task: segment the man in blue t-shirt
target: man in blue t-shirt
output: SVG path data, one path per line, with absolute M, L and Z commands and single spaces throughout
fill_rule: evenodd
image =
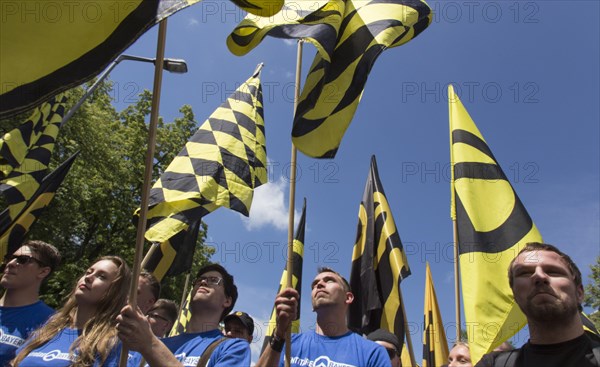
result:
M 31 332 L 43 324 L 55 311 L 39 299 L 39 291 L 42 283 L 60 263 L 61 257 L 59 251 L 53 246 L 47 243 L 35 240 L 26 242 L 12 254 L 5 256 L 2 266 L 0 284 L 5 290 L 0 300 L 0 366 L 3 367 L 14 358 L 16 349 L 22 345 Z
M 316 330 L 292 335 L 291 342 L 291 367 L 314 366 L 365 367 L 391 367 L 390 358 L 383 347 L 358 335 L 348 329 L 346 320 L 349 306 L 354 301 L 354 296 L 347 281 L 340 274 L 329 268 L 320 268 L 318 273 L 311 286 L 311 293 L 313 310 L 317 315 Z M 269 346 L 265 349 L 255 367 L 271 367 L 284 365 L 284 357 L 282 353 L 285 333 L 291 323 L 297 316 L 298 293 L 293 288 L 287 288 L 278 294 L 275 303 L 277 314 L 277 323 Z
M 209 264 L 200 269 L 193 284 L 190 306 L 191 318 L 188 322 L 185 333 L 161 340 L 153 334 L 148 320 L 141 312 L 133 310 L 131 306 L 125 306 L 117 319 L 117 328 L 119 337 L 127 348 L 138 352 L 128 362 L 128 366 L 139 366 L 141 357 L 147 362 L 147 366 L 155 367 L 172 366 L 182 366 L 197 367 L 205 354 L 208 361 L 207 367 L 250 367 L 250 350 L 249 345 L 245 340 L 224 338 L 219 328 L 219 324 L 234 307 L 238 294 L 233 278 L 220 264 Z M 211 345 L 214 349 L 211 354 L 207 350 Z

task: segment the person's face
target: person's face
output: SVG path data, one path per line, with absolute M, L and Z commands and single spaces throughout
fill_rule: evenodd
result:
M 401 367 L 400 360 L 398 353 L 394 345 L 388 342 L 384 341 L 376 341 L 374 342 L 380 345 L 381 345 L 385 348 L 387 353 L 390 358 L 391 364 L 392 367 Z
M 40 284 L 43 279 L 50 273 L 50 267 L 44 265 L 39 259 L 37 254 L 32 251 L 28 246 L 22 246 L 11 255 L 5 257 L 3 274 L 0 280 L 0 285 L 7 289 L 18 289 Z
M 463 345 L 457 345 L 451 349 L 448 359 L 448 367 L 473 367 L 471 360 L 469 348 Z
M 75 296 L 79 305 L 85 304 L 92 305 L 97 305 L 103 298 L 108 291 L 113 281 L 118 276 L 118 268 L 116 264 L 109 260 L 100 260 L 87 269 L 86 273 L 81 277 L 77 284 Z
M 149 280 L 140 276 L 139 279 L 137 291 L 137 302 L 143 314 L 147 313 L 156 301 L 156 300 L 152 292 Z
M 312 290 L 311 293 L 313 310 L 317 310 L 323 306 L 351 304 L 353 297 L 352 292 L 347 292 L 344 288 L 343 280 L 337 274 L 330 272 L 322 272 L 316 276 L 311 285 Z
M 578 305 L 583 301 L 583 287 L 575 285 L 574 277 L 568 266 L 557 253 L 550 251 L 532 251 L 522 253 L 517 257 L 511 269 L 513 278 L 513 293 L 517 303 L 525 315 L 533 320 L 548 321 L 572 317 L 578 314 Z
M 252 334 L 250 334 L 248 330 L 240 320 L 235 318 L 233 318 L 228 320 L 225 324 L 224 335 L 230 338 L 239 338 L 244 339 L 251 343 L 253 338 Z
M 159 308 L 148 311 L 147 318 L 151 326 L 152 331 L 156 337 L 162 337 L 166 336 L 173 326 L 173 322 L 171 322 L 167 316 L 165 311 Z
M 193 303 L 201 303 L 205 305 L 210 305 L 224 309 L 231 305 L 231 297 L 226 296 L 224 288 L 224 281 L 222 275 L 216 271 L 208 271 L 208 272 L 201 274 L 199 278 L 194 281 Z

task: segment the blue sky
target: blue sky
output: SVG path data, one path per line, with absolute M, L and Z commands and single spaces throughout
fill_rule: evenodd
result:
M 449 153 L 447 84 L 452 83 L 546 241 L 560 246 L 576 260 L 587 281 L 588 269 L 600 252 L 600 94 L 600 28 L 597 18 L 600 8 L 599 1 L 429 1 L 436 15 L 430 27 L 409 44 L 385 51 L 374 65 L 360 106 L 334 160 L 314 160 L 299 154 L 296 202 L 299 212 L 303 196 L 308 199 L 301 326 L 305 329 L 313 328 L 315 317 L 310 308 L 309 285 L 319 265 L 331 266 L 348 277 L 359 207 L 372 153 L 377 156 L 380 175 L 413 273 L 401 284 L 417 362 L 421 356 L 425 261 L 430 264 L 449 339 L 453 339 L 454 305 L 453 287 L 452 226 L 449 215 Z M 267 37 L 254 51 L 243 57 L 236 57 L 227 50 L 224 39 L 246 14 L 226 0 L 207 0 L 168 18 L 166 57 L 186 59 L 190 70 L 187 75 L 164 74 L 160 113 L 168 119 L 177 118 L 180 105 L 191 104 L 198 122 L 202 123 L 238 85 L 247 79 L 260 61 L 266 63 L 262 75 L 270 183 L 257 189 L 249 220 L 224 208 L 204 218 L 209 227 L 208 243 L 217 248 L 213 260 L 223 263 L 235 276 L 241 295 L 235 308 L 251 313 L 259 326 L 268 319 L 283 267 L 287 229 L 290 147 L 296 43 Z M 116 107 L 120 109 L 135 100 L 140 90 L 152 88 L 152 66 L 125 61 L 110 74 L 115 84 Z M 128 49 L 125 53 L 149 57 L 155 57 L 157 26 Z M 309 44 L 304 46 L 303 74 L 307 72 L 316 50 Z M 257 328 L 261 341 L 253 343 L 254 361 L 262 343 L 262 328 Z M 516 345 L 526 342 L 526 333 L 519 333 Z

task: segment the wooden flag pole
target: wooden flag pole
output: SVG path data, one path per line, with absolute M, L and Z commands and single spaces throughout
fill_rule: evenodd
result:
M 136 243 L 129 297 L 129 304 L 135 309 L 137 306 L 137 293 L 138 281 L 141 270 L 141 263 L 142 259 L 148 207 L 147 205 L 150 194 L 154 155 L 156 138 L 161 89 L 167 26 L 167 20 L 163 19 L 159 24 L 153 90 L 151 112 L 148 137 L 148 143 L 145 161 L 145 168 L 144 179 L 141 198 L 139 217 L 137 228 Z M 123 347 L 121 351 L 119 366 L 123 367 L 127 366 L 128 352 L 127 348 Z
M 401 290 L 399 288 L 399 292 L 401 300 L 401 304 L 404 322 L 404 327 L 407 346 L 408 349 L 412 367 L 416 367 L 416 361 L 414 355 L 411 337 L 410 335 L 408 322 L 406 314 L 405 307 Z
M 459 261 L 457 231 L 457 223 L 455 219 L 453 221 L 453 230 L 454 252 L 454 262 L 455 284 L 455 303 L 456 311 L 455 309 L 456 329 L 456 342 L 460 341 L 461 335 L 461 329 L 460 306 L 460 300 L 459 271 Z M 451 194 L 454 195 L 454 193 Z
M 295 199 L 296 177 L 297 150 L 292 141 L 290 168 L 289 210 L 288 223 L 287 260 L 286 265 L 287 281 L 286 279 L 288 289 L 289 288 L 293 287 L 293 253 L 294 221 Z M 296 73 L 295 84 L 294 109 L 294 117 L 296 111 L 300 96 L 301 71 L 302 65 L 303 40 L 298 40 Z M 286 331 L 285 354 L 285 367 L 289 367 L 291 362 L 291 323 L 290 326 Z

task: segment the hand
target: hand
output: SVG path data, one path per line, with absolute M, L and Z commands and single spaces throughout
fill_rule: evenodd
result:
M 116 316 L 117 323 L 116 327 L 118 332 L 118 336 L 128 349 L 140 352 L 144 354 L 144 348 L 150 348 L 155 337 L 151 329 L 151 327 L 145 315 L 141 311 L 138 306 L 137 310 L 135 310 L 129 305 L 122 308 L 120 315 Z
M 278 294 L 275 301 L 276 315 L 276 326 L 274 333 L 278 338 L 284 339 L 286 330 L 290 327 L 292 321 L 298 318 L 297 312 L 298 300 L 299 296 L 297 291 L 292 288 L 286 288 Z

